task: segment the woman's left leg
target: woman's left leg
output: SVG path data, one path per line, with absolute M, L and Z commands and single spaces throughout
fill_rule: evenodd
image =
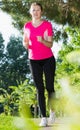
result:
M 44 65 L 44 69 L 45 81 L 46 87 L 48 94 L 48 99 L 49 103 L 52 102 L 52 97 L 53 99 L 55 95 L 54 82 L 55 73 L 56 65 L 55 59 L 56 58 L 52 57 L 48 59 L 47 59 Z M 51 106 L 50 105 L 52 104 L 49 104 L 50 108 Z

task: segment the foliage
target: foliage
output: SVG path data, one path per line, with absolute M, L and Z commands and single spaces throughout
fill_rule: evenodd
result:
M 1 69 L 1 65 L 4 60 L 3 61 L 4 57 L 4 43 L 3 45 L 4 41 L 4 40 L 1 33 L 0 34 L 0 71 Z M 1 74 L 1 73 L 0 72 L 0 74 Z
M 17 86 L 26 79 L 26 76 L 29 72 L 30 74 L 29 67 L 27 57 L 27 52 L 24 48 L 22 44 L 22 37 L 19 37 L 11 36 L 9 41 L 7 45 L 6 51 L 4 53 L 3 47 L 3 43 L 0 48 L 2 51 L 2 55 L 1 53 L 2 58 L 0 62 L 0 87 L 3 87 L 7 89 L 9 85 L 10 86 L 12 85 Z
M 80 52 L 80 47 L 79 43 L 80 39 L 80 29 L 76 28 L 72 29 L 73 28 L 66 28 L 66 30 L 70 38 L 69 42 L 67 44 L 63 45 L 61 51 L 60 50 L 59 55 L 57 61 L 57 68 L 56 72 L 57 76 L 56 79 L 57 79 L 56 83 L 58 83 L 58 81 L 61 77 L 68 76 L 70 79 L 72 90 L 76 92 L 79 92 L 80 90 L 79 84 L 80 84 L 79 82 L 80 78 L 79 79 L 80 75 L 80 64 L 79 60 L 80 62 L 80 56 L 79 58 Z
M 65 82 L 63 86 L 63 89 L 61 84 L 60 83 L 60 79 L 64 77 L 68 77 L 70 82 L 69 88 L 74 94 L 75 96 L 75 93 L 80 93 L 80 82 L 79 84 L 80 78 L 80 57 L 78 57 L 78 55 L 80 51 L 80 28 L 79 30 L 80 22 L 79 18 L 80 16 L 80 7 L 79 9 L 80 1 L 78 0 L 67 0 L 66 3 L 61 0 L 57 0 L 51 1 L 53 0 L 47 0 L 46 2 L 42 0 L 36 0 L 43 4 L 44 11 L 43 14 L 43 19 L 44 17 L 49 20 L 50 20 L 54 23 L 55 22 L 59 24 L 62 24 L 62 30 L 58 29 L 58 31 L 54 30 L 56 32 L 55 35 L 54 40 L 58 42 L 58 40 L 62 40 L 60 41 L 64 43 L 58 55 L 56 71 L 55 86 L 55 87 L 58 93 L 60 90 L 59 96 L 62 95 L 61 91 L 65 88 L 66 84 Z M 27 83 L 29 84 L 25 85 L 23 85 L 26 78 L 26 74 L 29 72 L 28 67 L 27 54 L 25 50 L 23 49 L 22 44 L 22 39 L 20 38 L 11 37 L 7 47 L 7 51 L 4 55 L 4 50 L 3 52 L 4 47 L 2 43 L 5 42 L 0 34 L 0 57 L 2 62 L 0 62 L 0 86 L 4 86 L 5 88 L 9 86 L 13 86 L 13 87 L 9 87 L 7 96 L 5 98 L 4 102 L 7 101 L 11 100 L 9 99 L 16 99 L 11 101 L 14 103 L 12 104 L 16 104 L 16 101 L 22 100 L 23 96 L 28 105 L 30 105 L 34 103 L 36 104 L 37 102 L 35 93 L 35 89 L 30 85 L 29 80 Z M 34 0 L 7 0 L 2 0 L 3 4 L 2 9 L 10 14 L 14 20 L 13 23 L 16 28 L 20 29 L 22 33 L 22 29 L 25 22 L 30 19 L 29 10 L 30 3 L 34 1 Z M 58 115 L 66 113 L 66 111 L 65 107 L 69 107 L 69 103 L 70 103 L 73 108 L 74 106 L 72 102 L 72 105 L 70 100 L 68 103 L 69 99 L 64 96 L 63 95 L 60 99 L 56 101 L 55 106 L 56 112 L 57 110 L 57 115 Z M 71 26 L 71 27 L 67 26 L 64 30 L 63 26 L 67 24 Z M 8 112 L 10 112 L 10 108 L 8 107 Z M 77 60 L 76 58 L 76 54 L 78 58 Z M 66 94 L 67 92 L 68 91 L 63 92 Z M 20 102 L 17 102 L 18 106 Z M 7 104 L 7 106 L 10 106 L 10 104 Z M 77 65 L 76 63 L 75 61 L 77 61 Z M 26 91 L 26 87 L 27 85 L 27 89 Z M 16 86 L 18 86 L 19 87 L 14 87 Z
M 51 0 L 46 0 L 46 2 L 42 0 L 10 0 L 12 1 L 8 0 L 2 0 L 3 4 L 2 9 L 4 10 L 10 14 L 11 14 L 11 15 L 15 21 L 13 21 L 15 26 L 19 29 L 21 29 L 26 21 L 30 19 L 29 10 L 29 9 L 31 2 L 32 2 L 36 1 L 41 3 L 43 6 L 44 10 L 43 17 L 47 18 L 47 19 L 55 21 L 57 23 L 65 25 L 67 23 L 72 26 L 80 26 L 80 19 L 79 21 L 80 13 L 80 7 L 79 9 L 80 1 L 78 0 L 66 0 L 66 2 L 65 2 L 61 0 L 56 0 L 58 1 L 54 0 L 55 1 Z
M 0 98 L 0 102 L 3 106 L 3 112 L 7 115 L 19 115 L 19 112 L 21 108 L 19 107 L 22 105 L 20 105 L 23 101 L 23 99 L 25 103 L 29 108 L 30 109 L 32 104 L 33 106 L 34 104 L 34 109 L 35 107 L 34 111 L 35 111 L 36 108 L 38 103 L 37 102 L 37 96 L 36 89 L 33 87 L 35 86 L 29 85 L 27 80 L 25 80 L 25 82 L 17 86 L 10 86 L 8 87 L 9 91 L 9 92 L 6 90 L 2 88 L 0 88 L 0 92 L 1 94 Z M 35 114 L 38 114 L 34 112 L 34 115 L 34 116 L 38 116 Z
M 35 125 L 36 122 L 36 125 L 39 121 L 35 119 L 36 120 L 31 120 L 27 119 L 27 124 L 25 120 L 23 119 L 25 118 L 17 117 L 10 116 L 0 115 L 0 130 L 25 130 L 23 129 L 29 130 L 27 129 L 32 130 L 32 129 L 35 130 L 41 129 L 39 127 Z M 65 118 L 60 118 L 57 120 L 57 124 L 56 121 L 52 127 L 52 124 L 50 128 L 52 129 L 59 130 L 65 130 L 63 129 L 72 130 L 80 130 L 80 124 L 79 123 L 80 119 L 79 114 L 78 116 L 74 116 L 70 118 L 71 117 Z
M 3 58 L 4 47 L 4 43 L 3 45 L 4 41 L 4 40 L 1 33 L 0 34 L 0 60 L 2 56 Z
M 6 116 L 3 114 L 1 115 L 0 116 L 0 123 L 1 121 L 0 126 L 0 130 L 22 130 L 27 129 L 25 130 L 29 129 L 32 130 L 30 129 L 37 130 L 38 130 L 37 124 L 36 126 L 33 120 L 29 120 L 27 117 L 25 121 L 25 118 L 20 117 L 16 117 L 15 115 L 15 117 L 11 116 Z
M 80 39 L 80 29 L 78 28 L 73 28 L 69 27 L 67 28 L 66 26 L 65 30 L 68 35 L 69 40 L 68 41 L 65 45 L 64 43 L 61 49 L 58 54 L 57 65 L 56 70 L 55 87 L 58 97 L 58 98 L 59 99 L 55 100 L 54 104 L 54 108 L 56 111 L 57 116 L 59 114 L 63 116 L 63 115 L 67 115 L 68 114 L 70 116 L 74 115 L 75 113 L 79 113 L 80 105 L 79 101 L 80 99 L 80 93 L 79 95 L 80 91 L 80 56 L 79 58 L 80 52 L 80 47 L 79 43 Z M 70 108 L 74 108 L 73 110 Z

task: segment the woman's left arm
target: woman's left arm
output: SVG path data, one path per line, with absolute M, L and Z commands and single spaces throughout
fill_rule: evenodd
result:
M 38 36 L 38 41 L 42 43 L 46 46 L 50 48 L 53 46 L 53 37 L 52 36 L 48 36 L 46 41 L 45 39 L 44 39 L 40 36 Z

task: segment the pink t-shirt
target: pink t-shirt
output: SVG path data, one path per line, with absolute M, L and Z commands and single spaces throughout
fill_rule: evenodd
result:
M 47 36 L 53 36 L 53 31 L 51 23 L 45 20 L 46 21 L 44 21 L 37 27 L 35 27 L 33 26 L 31 21 L 25 24 L 24 27 L 24 32 L 27 36 L 29 39 L 29 46 L 28 50 L 29 54 L 29 59 L 38 60 L 45 59 L 50 57 L 53 56 L 53 52 L 52 52 L 51 48 L 50 48 L 46 46 L 42 43 L 38 41 L 37 40 L 37 36 L 41 36 L 46 40 L 47 40 Z

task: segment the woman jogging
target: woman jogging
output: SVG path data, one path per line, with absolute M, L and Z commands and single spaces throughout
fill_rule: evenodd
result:
M 32 2 L 30 9 L 30 13 L 32 20 L 26 23 L 25 22 L 24 29 L 23 41 L 23 45 L 27 50 L 28 48 L 28 55 L 30 62 L 30 66 L 31 70 L 35 85 L 36 89 L 37 89 L 38 97 L 39 106 L 41 111 L 42 117 L 40 124 L 40 126 L 47 126 L 48 124 L 47 116 L 46 115 L 46 108 L 45 94 L 45 89 L 46 87 L 46 89 L 48 93 L 48 98 L 50 109 L 50 121 L 53 122 L 54 120 L 54 112 L 50 103 L 52 102 L 50 102 L 53 98 L 55 93 L 54 86 L 55 67 L 55 60 L 54 55 L 51 49 L 51 48 L 53 44 L 52 37 L 53 39 L 53 31 L 51 23 L 49 21 L 45 20 L 42 19 L 42 15 L 43 9 L 41 4 L 36 2 L 34 2 L 33 4 Z M 43 81 L 43 73 L 45 78 L 45 83 Z M 44 83 L 45 85 L 46 86 L 44 88 Z

